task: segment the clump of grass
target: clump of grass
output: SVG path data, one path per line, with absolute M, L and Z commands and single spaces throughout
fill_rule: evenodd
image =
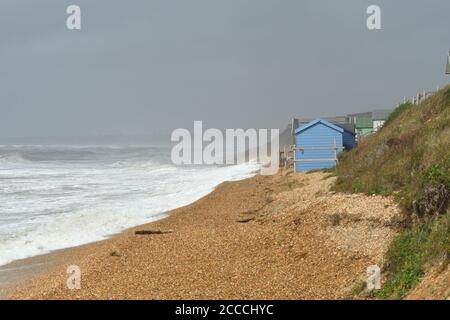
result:
M 322 169 L 316 169 L 304 172 L 307 174 L 312 174 L 320 172 L 324 173 L 328 173 L 332 174 L 334 170 L 334 168 L 326 168 Z
M 424 172 L 423 177 L 423 182 L 427 184 L 439 185 L 441 184 L 446 186 L 450 186 L 450 156 L 442 162 L 435 164 L 431 166 Z
M 362 294 L 365 290 L 367 286 L 367 284 L 365 281 L 361 280 L 360 280 L 356 282 L 352 288 L 351 293 L 353 297 L 356 297 Z
M 326 180 L 335 176 L 335 173 L 333 172 L 327 172 L 325 173 L 329 173 L 323 177 L 322 180 Z
M 448 262 L 450 251 L 450 212 L 445 215 L 435 218 L 402 233 L 394 240 L 387 254 L 387 263 L 384 270 L 388 273 L 387 282 L 377 296 L 382 299 L 401 299 L 413 288 L 419 283 L 427 268 L 439 261 Z
M 288 187 L 291 191 L 293 189 L 296 183 L 294 180 L 291 180 L 287 182 Z
M 340 214 L 339 213 L 335 213 L 330 216 L 331 225 L 334 227 L 340 225 L 342 218 Z
M 315 193 L 315 197 L 319 197 L 323 196 L 327 194 L 327 192 L 321 189 L 319 190 Z

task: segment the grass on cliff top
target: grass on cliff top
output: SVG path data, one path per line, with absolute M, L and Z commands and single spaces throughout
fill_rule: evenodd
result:
M 391 115 L 379 132 L 361 141 L 356 149 L 342 155 L 340 162 L 335 171 L 337 181 L 334 187 L 335 191 L 388 195 L 393 195 L 409 214 L 414 211 L 414 203 L 424 198 L 427 188 L 435 186 L 445 186 L 446 190 L 450 190 L 450 87 L 447 87 L 417 106 L 408 103 L 400 105 Z M 450 254 L 449 236 L 450 232 L 450 214 L 448 209 L 442 216 L 424 217 L 420 223 L 405 229 L 392 243 L 387 254 L 384 269 L 388 279 L 377 296 L 382 299 L 395 298 L 402 298 L 419 283 L 427 269 L 437 262 L 448 263 Z
M 435 183 L 444 183 L 450 187 L 450 87 L 447 87 L 418 106 L 407 103 L 399 106 L 391 115 L 386 124 L 378 133 L 368 137 L 360 142 L 357 148 L 342 155 L 339 166 L 336 168 L 337 182 L 334 188 L 338 191 L 388 195 L 394 195 L 408 210 L 412 210 L 412 202 L 421 197 L 426 186 Z

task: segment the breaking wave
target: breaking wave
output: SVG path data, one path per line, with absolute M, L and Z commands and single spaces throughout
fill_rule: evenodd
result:
M 0 146 L 0 266 L 12 261 L 46 253 L 51 251 L 80 245 L 104 239 L 125 229 L 165 217 L 168 211 L 191 203 L 208 194 L 219 184 L 225 181 L 244 179 L 253 175 L 260 168 L 256 163 L 219 167 L 179 167 L 172 165 L 169 158 L 170 152 L 168 147 L 116 146 Z

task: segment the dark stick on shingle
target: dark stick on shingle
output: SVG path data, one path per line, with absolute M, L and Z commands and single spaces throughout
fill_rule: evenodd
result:
M 135 231 L 135 235 L 157 235 L 169 233 L 172 231 L 168 231 L 152 230 L 138 230 L 140 231 Z
M 241 223 L 245 223 L 255 220 L 255 218 L 248 218 L 244 219 L 240 219 L 235 222 Z

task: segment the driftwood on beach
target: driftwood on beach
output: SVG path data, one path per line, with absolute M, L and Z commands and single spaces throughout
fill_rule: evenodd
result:
M 139 231 L 135 231 L 135 235 L 157 235 L 171 233 L 171 231 L 152 230 L 137 230 Z
M 242 223 L 247 223 L 252 221 L 256 219 L 254 218 L 247 218 L 243 219 L 240 219 L 235 222 Z

